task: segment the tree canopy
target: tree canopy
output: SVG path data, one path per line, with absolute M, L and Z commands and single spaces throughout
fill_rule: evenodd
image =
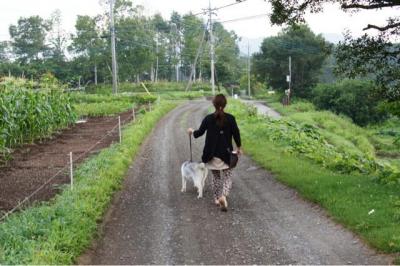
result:
M 364 26 L 365 33 L 362 37 L 353 38 L 350 33 L 346 33 L 344 42 L 340 42 L 335 52 L 337 59 L 337 67 L 336 72 L 343 77 L 356 78 L 365 78 L 372 79 L 377 85 L 376 95 L 386 102 L 394 113 L 400 113 L 399 107 L 400 95 L 400 46 L 394 42 L 399 40 L 400 34 L 400 13 L 396 15 L 387 17 L 386 24 L 378 25 L 372 23 Z M 278 25 L 287 24 L 291 25 L 306 21 L 304 17 L 307 11 L 313 13 L 323 12 L 326 3 L 337 3 L 343 11 L 357 13 L 364 10 L 375 10 L 382 13 L 388 9 L 398 8 L 400 5 L 400 0 L 268 0 L 272 5 L 272 13 L 270 17 L 271 22 Z M 370 34 L 373 30 L 375 34 Z
M 301 97 L 309 97 L 312 87 L 318 82 L 318 78 L 322 64 L 330 52 L 331 45 L 320 35 L 315 35 L 307 25 L 295 25 L 285 28 L 278 36 L 266 38 L 263 42 L 261 48 L 261 52 L 254 55 L 254 71 L 260 81 L 265 81 L 275 89 L 284 91 L 288 86 L 285 76 L 289 74 L 288 59 L 290 55 L 292 62 L 292 85 L 294 95 Z
M 12 75 L 21 75 L 39 79 L 45 72 L 52 72 L 60 81 L 77 84 L 79 80 L 83 84 L 111 81 L 111 63 L 109 6 L 106 5 L 103 13 L 93 16 L 78 16 L 75 25 L 75 32 L 68 35 L 62 28 L 62 15 L 60 11 L 55 11 L 50 18 L 43 18 L 39 16 L 20 18 L 16 24 L 9 27 L 11 42 L 0 43 L 0 74 L 5 75 L 10 71 Z M 135 6 L 131 0 L 116 0 L 114 8 L 117 58 L 118 62 L 119 81 L 162 80 L 187 80 L 193 67 L 195 71 L 194 80 L 200 80 L 209 77 L 209 35 L 206 22 L 190 13 L 182 15 L 174 11 L 169 19 L 164 19 L 159 13 L 152 16 L 145 16 L 143 6 Z M 240 75 L 236 74 L 239 67 L 239 52 L 236 34 L 227 31 L 222 25 L 215 23 L 214 32 L 216 43 L 216 73 L 220 81 L 238 81 Z M 206 29 L 201 55 L 196 65 L 193 65 L 203 34 Z

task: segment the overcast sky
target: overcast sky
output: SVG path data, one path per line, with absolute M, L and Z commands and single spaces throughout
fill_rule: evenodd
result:
M 75 20 L 77 15 L 95 15 L 102 12 L 103 8 L 100 4 L 100 0 L 0 0 L 0 40 L 5 40 L 9 39 L 8 28 L 10 24 L 16 23 L 19 17 L 24 16 L 39 15 L 47 19 L 56 8 L 62 11 L 63 24 L 67 32 L 73 32 Z M 369 23 L 378 24 L 384 24 L 387 17 L 391 15 L 399 14 L 400 9 L 389 9 L 378 12 L 374 11 L 365 11 L 352 15 L 342 12 L 336 5 L 327 5 L 325 9 L 324 13 L 318 14 L 307 15 L 307 21 L 314 32 L 324 34 L 329 41 L 337 41 L 346 29 L 350 30 L 355 36 L 362 34 L 362 29 Z M 182 14 L 192 11 L 196 13 L 208 6 L 208 0 L 134 0 L 133 3 L 145 6 L 148 16 L 159 11 L 166 19 L 174 9 Z M 260 17 L 258 18 L 228 23 L 224 23 L 225 27 L 230 30 L 234 30 L 239 36 L 245 39 L 261 39 L 268 36 L 275 35 L 281 28 L 269 24 L 267 17 Z M 270 7 L 268 3 L 263 0 L 248 0 L 243 3 L 219 10 L 216 18 L 222 21 L 250 16 L 270 13 Z M 235 0 L 211 0 L 212 6 L 216 7 L 221 6 L 235 2 Z

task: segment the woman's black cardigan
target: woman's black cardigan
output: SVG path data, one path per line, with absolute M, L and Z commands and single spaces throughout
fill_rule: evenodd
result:
M 232 140 L 232 136 L 234 139 L 237 147 L 241 147 L 241 143 L 240 132 L 238 127 L 234 116 L 226 112 L 223 126 L 221 127 L 217 125 L 215 115 L 211 114 L 207 115 L 203 120 L 199 129 L 193 132 L 193 136 L 197 138 L 203 135 L 207 130 L 205 144 L 202 157 L 202 161 L 205 163 L 209 162 L 213 157 L 217 157 L 224 161 L 225 163 L 229 165 L 230 157 L 229 151 L 233 151 Z

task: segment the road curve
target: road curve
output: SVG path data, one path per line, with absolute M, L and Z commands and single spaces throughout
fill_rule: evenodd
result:
M 185 127 L 197 127 L 210 106 L 208 101 L 191 101 L 175 109 L 163 118 L 146 141 L 126 177 L 122 191 L 117 194 L 103 223 L 99 238 L 87 252 L 79 258 L 78 263 L 83 264 L 388 264 L 392 258 L 377 254 L 351 233 L 330 220 L 320 208 L 301 199 L 294 190 L 288 188 L 278 182 L 266 171 L 257 166 L 249 157 L 243 156 L 238 167 L 234 172 L 233 187 L 229 201 L 229 212 L 223 213 L 212 204 L 211 193 L 208 178 L 204 199 L 196 199 L 196 191 L 189 184 L 187 193 L 180 193 L 181 185 L 180 166 L 183 161 L 189 158 L 189 147 Z M 200 160 L 204 137 L 194 141 L 194 160 Z

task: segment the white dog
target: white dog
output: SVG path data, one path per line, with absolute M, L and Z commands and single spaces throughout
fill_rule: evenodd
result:
M 182 164 L 181 168 L 182 178 L 182 187 L 181 192 L 185 192 L 186 190 L 186 183 L 188 180 L 192 180 L 194 184 L 198 191 L 198 198 L 202 198 L 203 194 L 203 190 L 208 173 L 208 169 L 206 167 L 204 163 L 199 163 L 187 161 L 186 161 Z

